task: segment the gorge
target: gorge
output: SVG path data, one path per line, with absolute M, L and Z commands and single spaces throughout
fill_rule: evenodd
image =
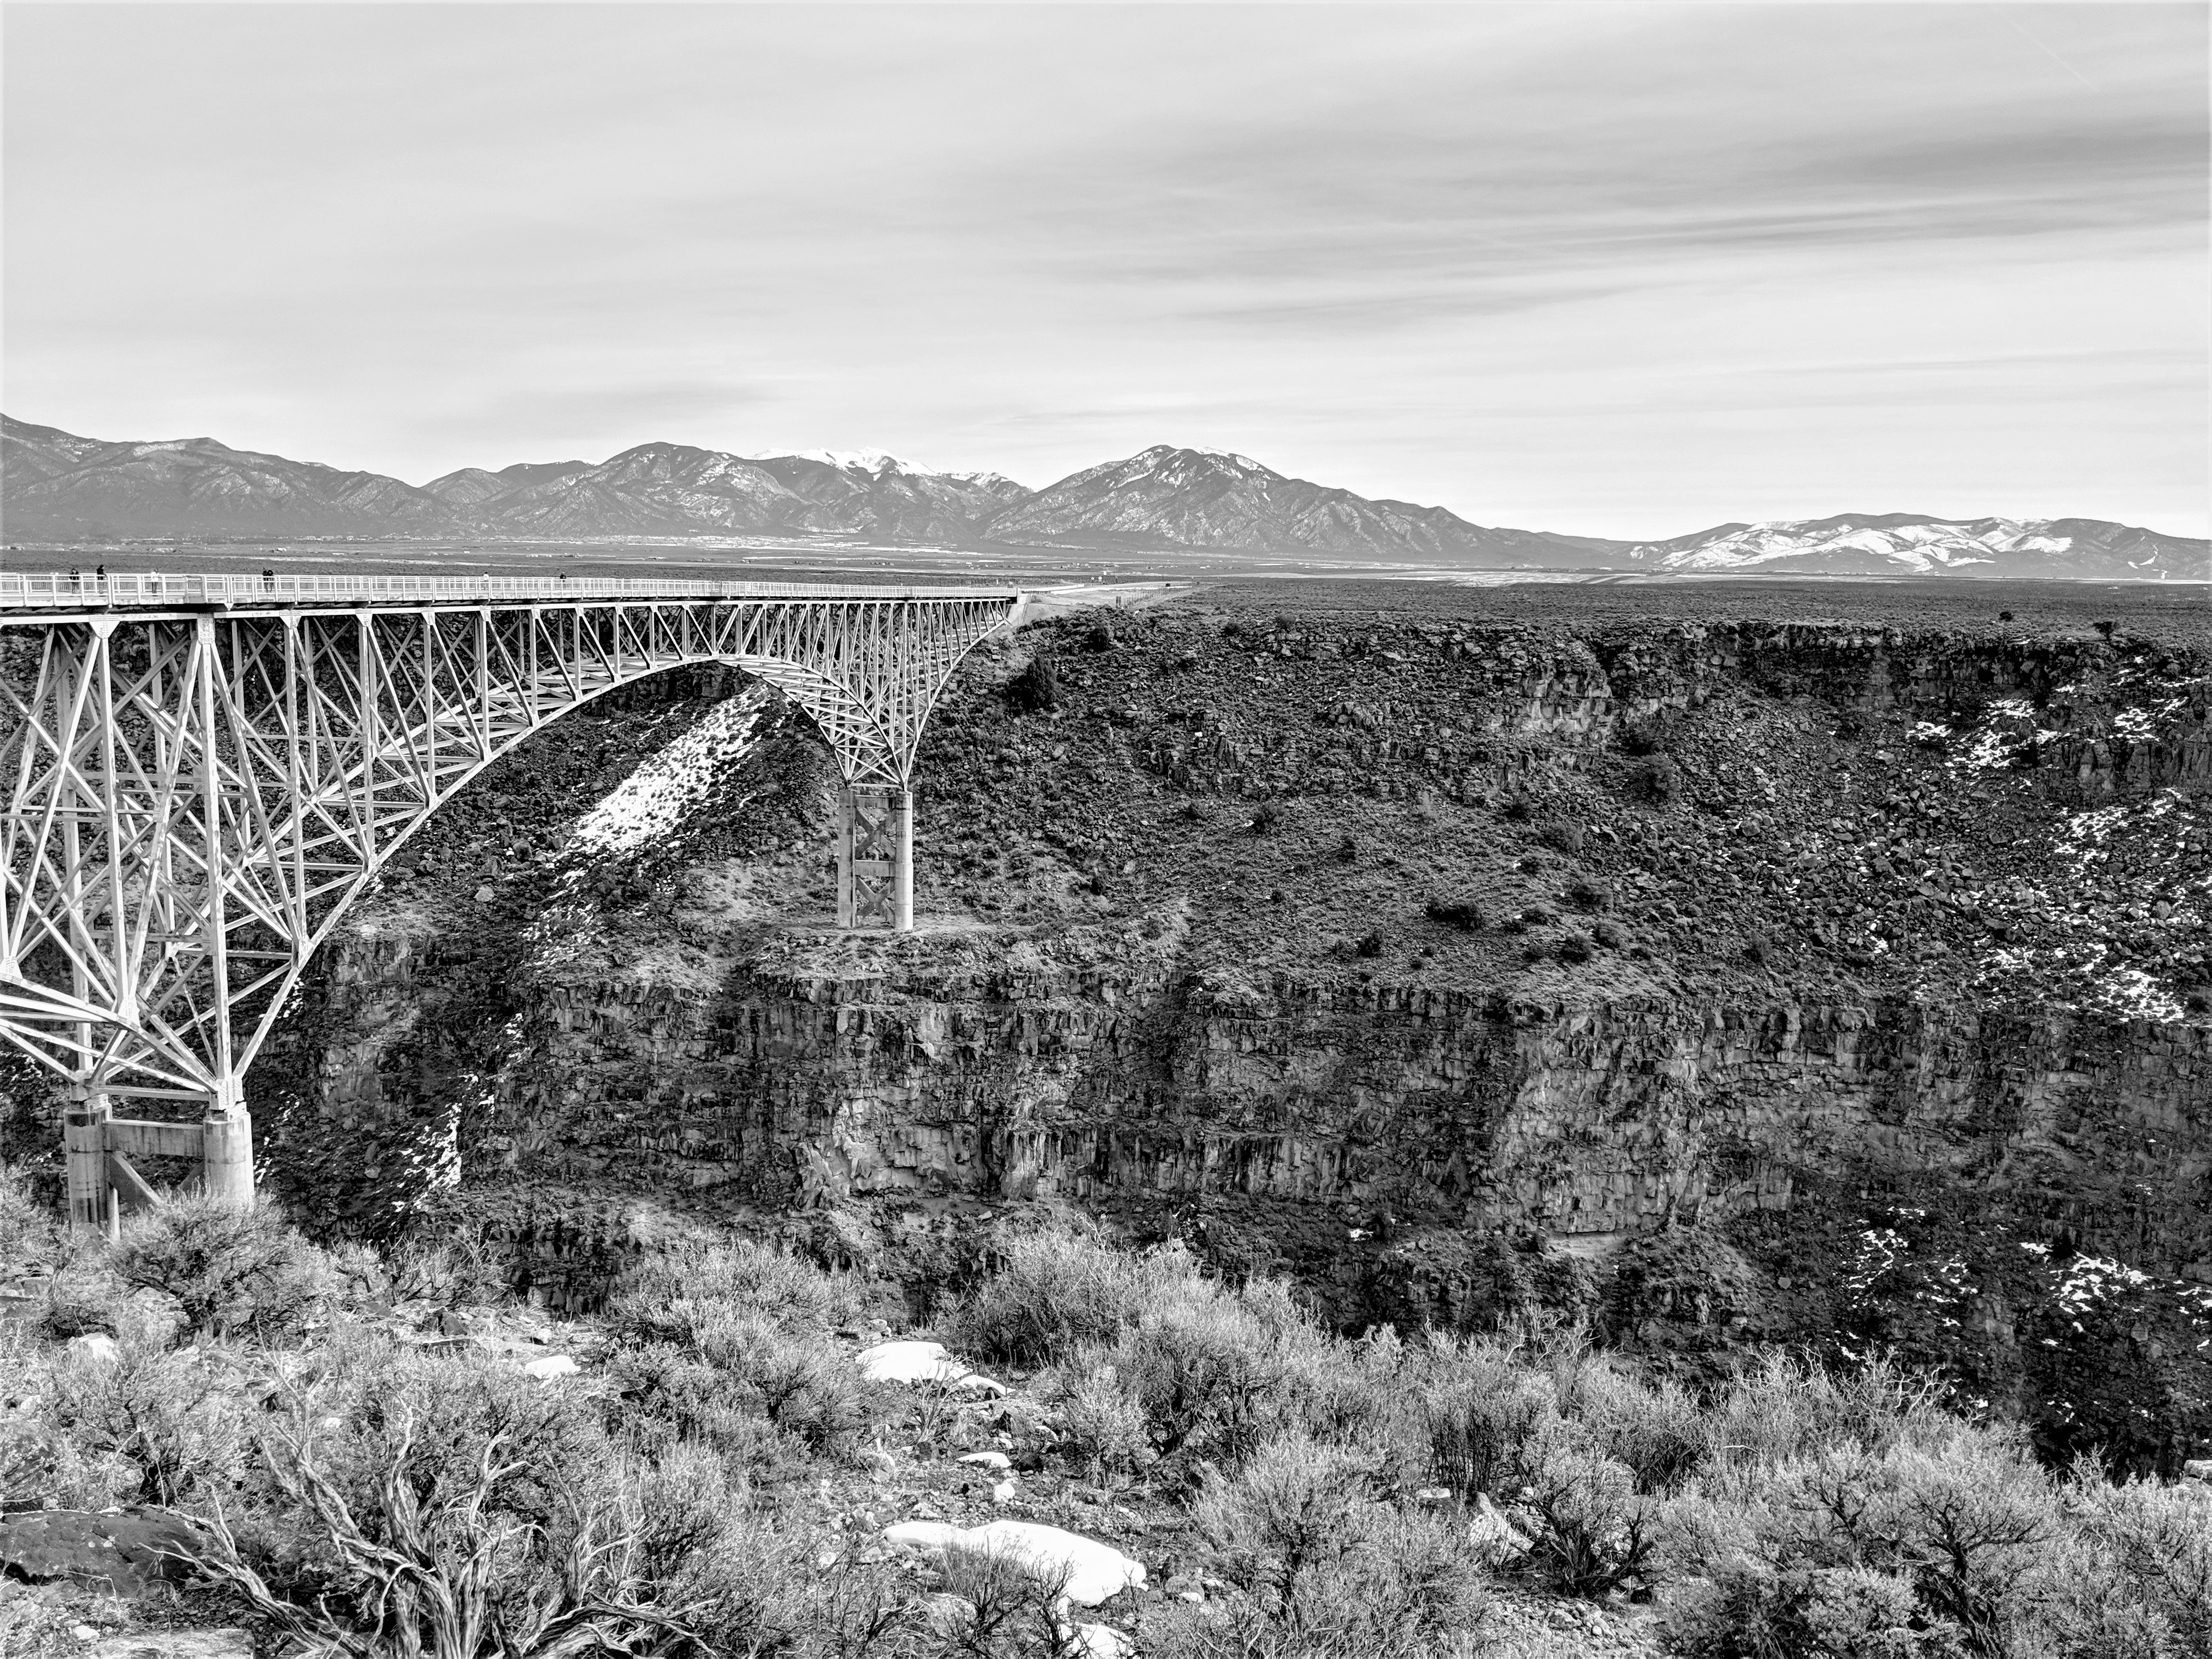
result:
M 732 675 L 672 674 L 548 732 L 459 798 L 341 930 L 250 1083 L 272 1183 L 303 1210 L 370 1234 L 428 1216 L 476 1230 L 537 1301 L 589 1310 L 624 1263 L 701 1228 L 735 1227 L 897 1279 L 924 1314 L 987 1259 L 994 1229 L 1078 1210 L 1131 1242 L 1179 1237 L 1224 1275 L 1286 1274 L 1341 1328 L 1581 1318 L 1605 1340 L 1697 1376 L 1754 1344 L 1890 1350 L 1944 1370 L 1960 1401 L 2027 1425 L 2050 1456 L 2098 1444 L 2135 1468 L 2203 1455 L 2212 1320 L 2212 972 L 2204 916 L 2212 897 L 2212 668 L 2183 608 L 1992 622 L 1978 592 L 1970 615 L 1886 613 L 1881 590 L 1827 589 L 1828 618 L 1738 590 L 1680 604 L 1253 584 L 1042 623 L 971 659 L 924 746 L 916 934 L 854 936 L 831 927 L 823 834 L 835 769 L 801 720 Z M 702 766 L 682 737 L 750 727 L 735 765 Z M 622 790 L 681 806 L 619 824 L 594 805 Z

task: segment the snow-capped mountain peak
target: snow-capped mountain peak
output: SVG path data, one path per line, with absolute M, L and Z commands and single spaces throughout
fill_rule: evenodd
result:
M 1630 548 L 1625 556 L 1633 563 L 1681 574 L 2055 575 L 2118 574 L 2203 578 L 2204 544 L 2095 520 L 2017 520 L 2005 518 L 1948 520 L 1922 514 L 1842 514 L 1826 519 L 1724 525 L 1695 534 Z
M 931 474 L 934 470 L 904 460 L 887 453 L 872 449 L 836 450 L 817 448 L 784 452 L 781 454 L 763 454 L 744 458 L 750 459 L 799 459 L 816 461 L 843 470 L 856 470 L 872 474 L 892 471 L 919 474 Z

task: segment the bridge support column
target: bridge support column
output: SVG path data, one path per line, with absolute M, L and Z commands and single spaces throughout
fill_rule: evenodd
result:
M 240 1206 L 251 1205 L 254 1198 L 252 1122 L 236 1079 L 225 1079 L 211 1095 L 201 1127 L 202 1188 L 208 1197 Z
M 70 1226 L 76 1232 L 98 1231 L 113 1236 L 118 1222 L 118 1207 L 106 1167 L 109 1106 L 106 1096 L 80 1085 L 73 1085 L 64 1114 L 66 1194 Z
M 893 915 L 892 927 L 898 932 L 913 931 L 914 843 L 914 799 L 911 790 L 897 792 L 893 798 L 895 819 Z
M 838 923 L 843 927 L 912 930 L 913 847 L 913 800 L 911 792 L 863 785 L 846 787 L 840 792 L 836 827 L 838 872 Z

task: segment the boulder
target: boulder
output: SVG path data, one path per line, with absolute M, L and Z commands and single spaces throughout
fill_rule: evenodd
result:
M 240 1626 L 221 1628 L 142 1631 L 115 1636 L 101 1641 L 88 1650 L 84 1659 L 252 1659 L 254 1649 L 251 1633 Z
M 971 1389 L 998 1395 L 1006 1394 L 1006 1385 L 973 1371 L 940 1344 L 929 1341 L 908 1340 L 880 1343 L 861 1352 L 856 1358 L 864 1373 L 875 1380 L 914 1384 L 933 1382 L 950 1388 Z
M 1146 1570 L 1144 1565 L 1103 1541 L 1040 1523 L 998 1519 L 973 1528 L 961 1528 L 945 1522 L 910 1521 L 885 1529 L 885 1540 L 939 1559 L 952 1547 L 1018 1561 L 1031 1576 L 1048 1582 L 1065 1577 L 1062 1592 L 1067 1600 L 1087 1607 L 1145 1583 Z
M 210 1549 L 212 1540 L 204 1529 L 186 1517 L 158 1510 L 133 1507 L 107 1512 L 58 1510 L 21 1511 L 0 1518 L 0 1573 L 33 1583 L 64 1581 L 130 1598 L 143 1595 L 157 1582 L 182 1583 L 197 1577 L 193 1562 Z

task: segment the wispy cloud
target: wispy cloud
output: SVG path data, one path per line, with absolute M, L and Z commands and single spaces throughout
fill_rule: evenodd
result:
M 1163 438 L 1222 444 L 1300 476 L 1449 507 L 1479 520 L 1641 535 L 1730 518 L 1869 509 L 1941 486 L 1946 511 L 2087 511 L 2183 527 L 2203 521 L 2206 15 L 2180 5 L 1534 5 L 1514 6 L 290 7 L 17 8 L 6 64 L 6 399 L 12 413 L 103 434 L 194 430 L 418 477 L 520 455 L 602 454 L 653 436 L 740 449 L 770 442 L 876 447 L 1043 479 Z

